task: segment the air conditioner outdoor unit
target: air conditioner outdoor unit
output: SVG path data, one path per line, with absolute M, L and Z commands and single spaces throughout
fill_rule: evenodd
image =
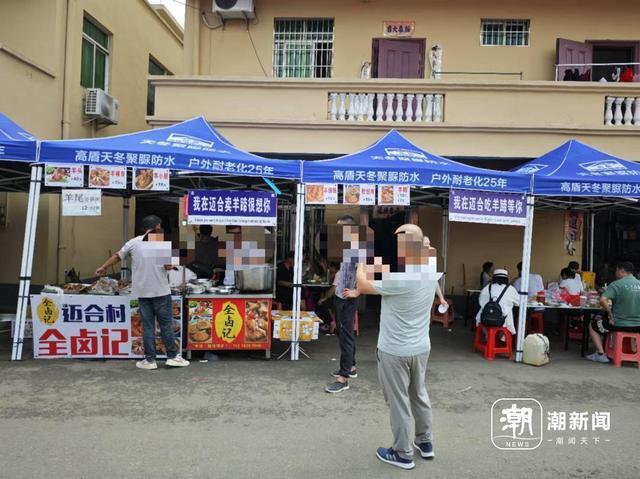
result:
M 95 119 L 102 123 L 117 124 L 119 116 L 119 101 L 107 94 L 104 90 L 97 88 L 90 88 L 86 90 L 85 107 L 84 113 L 86 117 Z
M 213 12 L 218 14 L 224 19 L 251 19 L 255 18 L 254 0 L 213 0 Z

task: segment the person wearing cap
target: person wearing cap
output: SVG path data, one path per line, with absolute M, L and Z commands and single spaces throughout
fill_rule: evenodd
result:
M 519 305 L 519 294 L 517 290 L 509 284 L 508 272 L 504 269 L 496 269 L 493 274 L 491 283 L 484 287 L 481 292 L 479 298 L 480 309 L 476 317 L 476 324 L 480 324 L 483 307 L 489 302 L 497 300 L 502 294 L 499 302 L 502 312 L 505 317 L 505 321 L 503 327 L 507 328 L 512 334 L 516 333 L 513 314 L 513 307 Z M 502 295 L 506 287 L 507 291 Z

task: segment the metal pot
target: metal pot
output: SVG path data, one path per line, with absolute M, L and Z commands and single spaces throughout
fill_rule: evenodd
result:
M 269 265 L 260 265 L 239 271 L 235 271 L 235 287 L 242 292 L 262 292 L 271 291 L 273 286 L 273 266 Z

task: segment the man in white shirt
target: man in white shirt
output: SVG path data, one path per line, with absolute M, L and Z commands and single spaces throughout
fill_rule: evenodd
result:
M 142 224 L 144 234 L 136 237 L 126 243 L 119 252 L 111 256 L 95 273 L 98 277 L 104 275 L 109 267 L 124 260 L 129 255 L 132 259 L 132 296 L 138 298 L 143 327 L 143 339 L 145 359 L 136 363 L 137 368 L 151 370 L 157 369 L 155 339 L 155 325 L 156 317 L 161 330 L 161 336 L 167 352 L 166 366 L 181 367 L 188 366 L 189 362 L 185 360 L 178 354 L 173 326 L 171 293 L 167 275 L 167 271 L 172 269 L 171 260 L 171 244 L 164 241 L 161 219 L 157 216 L 151 215 L 143 219 Z
M 528 297 L 531 298 L 536 296 L 538 292 L 545 290 L 544 283 L 542 276 L 534 273 L 529 273 L 529 280 Z M 518 273 L 518 277 L 512 282 L 513 287 L 519 292 L 521 291 L 522 264 L 521 261 L 517 266 Z

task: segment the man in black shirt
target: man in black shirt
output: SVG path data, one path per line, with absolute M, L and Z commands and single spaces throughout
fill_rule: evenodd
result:
M 294 263 L 294 252 L 289 252 L 283 262 L 281 262 L 277 269 L 276 280 L 277 280 L 276 295 L 276 301 L 282 304 L 283 310 L 291 310 L 292 308 L 293 291 Z

